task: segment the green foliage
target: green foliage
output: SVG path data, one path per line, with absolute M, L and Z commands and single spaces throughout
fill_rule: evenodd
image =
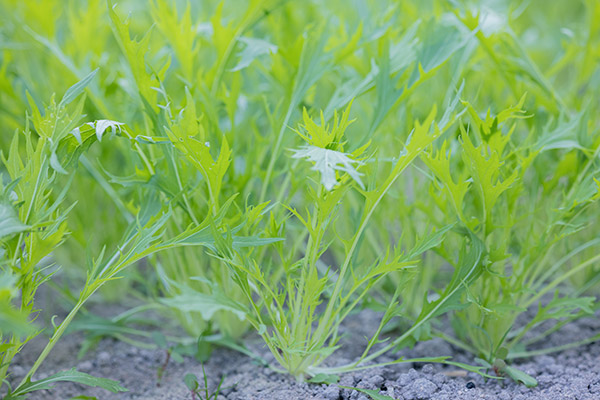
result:
M 508 364 L 512 358 L 536 354 L 528 349 L 569 322 L 596 312 L 599 277 L 597 216 L 600 187 L 598 115 L 600 5 L 590 0 L 548 7 L 538 0 L 525 3 L 503 0 L 484 6 L 472 1 L 380 2 L 334 0 L 297 2 L 268 0 L 190 2 L 165 0 L 139 1 L 0 1 L 0 256 L 0 388 L 15 398 L 65 379 L 120 390 L 118 385 L 71 371 L 38 382 L 32 378 L 56 343 L 70 329 L 88 332 L 83 352 L 105 335 L 148 347 L 160 345 L 171 355 L 196 354 L 204 361 L 214 343 L 252 354 L 241 343 L 248 328 L 258 332 L 278 364 L 273 368 L 313 382 L 332 383 L 339 373 L 375 365 L 379 356 L 437 335 L 473 354 L 474 365 L 457 364 L 443 354 L 426 361 L 446 363 L 488 376 L 492 371 L 531 386 L 535 380 Z M 128 325 L 137 309 L 113 318 L 76 317 L 97 291 L 102 301 L 124 301 L 123 293 L 132 293 L 143 302 L 140 309 L 159 310 L 187 331 L 187 340 L 154 334 Z M 327 365 L 326 360 L 343 346 L 341 327 L 358 309 L 371 307 L 380 319 L 360 356 L 345 365 Z M 43 284 L 69 281 L 74 286 L 64 290 L 73 307 L 60 325 L 43 327 L 35 294 Z M 10 361 L 44 328 L 51 335 L 48 344 L 21 383 L 11 381 Z M 190 375 L 184 380 L 193 396 L 217 397 Z M 196 346 L 195 352 L 181 352 L 183 344 Z
M 55 374 L 43 379 L 32 382 L 29 378 L 25 383 L 21 385 L 14 391 L 8 394 L 5 398 L 7 400 L 13 400 L 22 398 L 28 393 L 39 390 L 47 390 L 52 388 L 54 383 L 68 381 L 95 387 L 100 387 L 114 393 L 122 392 L 127 390 L 119 385 L 118 382 L 103 378 L 99 378 L 77 371 L 73 367 L 73 369 Z
M 224 377 L 222 377 L 218 384 L 216 389 L 212 392 L 209 390 L 208 381 L 204 367 L 202 364 L 203 382 L 204 386 L 200 387 L 199 381 L 196 375 L 190 373 L 186 374 L 184 378 L 184 382 L 187 387 L 190 391 L 192 395 L 192 399 L 196 399 L 196 395 L 198 395 L 200 399 L 205 400 L 217 399 L 221 390 L 228 389 L 231 387 L 222 388 L 222 384 L 224 380 Z

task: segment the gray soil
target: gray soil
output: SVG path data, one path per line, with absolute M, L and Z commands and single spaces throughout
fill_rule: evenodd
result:
M 447 366 L 409 363 L 371 369 L 342 375 L 338 385 L 379 390 L 382 394 L 398 400 L 433 399 L 512 399 L 516 400 L 535 399 L 562 399 L 585 400 L 600 399 L 600 342 L 561 352 L 518 361 L 513 364 L 537 379 L 539 385 L 533 389 L 509 380 L 486 380 L 478 375 Z M 156 370 L 165 362 L 166 351 L 141 349 L 112 339 L 104 339 L 80 361 L 76 357 L 82 338 L 82 334 L 74 334 L 63 338 L 55 348 L 38 373 L 36 379 L 76 366 L 78 370 L 102 377 L 118 380 L 129 392 L 113 394 L 100 389 L 69 383 L 59 383 L 53 389 L 34 393 L 29 398 L 42 400 L 53 399 L 65 400 L 78 396 L 88 399 L 193 399 L 183 380 L 187 372 L 202 377 L 202 366 L 193 358 L 185 358 L 182 363 L 170 362 L 159 385 Z M 324 399 L 329 400 L 368 400 L 367 396 L 354 390 L 342 389 L 336 385 L 307 384 L 276 372 L 231 349 L 215 349 L 205 368 L 210 387 L 214 389 L 223 376 L 225 388 L 219 396 L 219 400 L 281 399 L 286 400 Z M 358 315 L 352 316 L 345 327 L 347 333 L 341 349 L 331 357 L 330 365 L 348 362 L 363 350 L 365 336 L 377 323 L 376 315 L 364 310 Z M 588 318 L 567 326 L 544 342 L 544 347 L 555 346 L 592 336 L 600 330 L 600 318 Z M 456 361 L 473 363 L 472 358 L 438 339 L 416 345 L 414 349 L 398 354 L 406 357 L 452 355 Z M 11 382 L 23 376 L 45 343 L 42 339 L 29 343 L 13 365 Z M 273 360 L 257 338 L 249 337 L 246 345 L 269 360 Z M 393 360 L 390 355 L 377 360 L 383 362 Z

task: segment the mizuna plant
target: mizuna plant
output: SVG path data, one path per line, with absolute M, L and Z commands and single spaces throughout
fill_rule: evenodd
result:
M 419 2 L 317 1 L 253 0 L 243 1 L 148 1 L 0 0 L 0 147 L 0 389 L 10 400 L 66 379 L 122 391 L 117 383 L 69 370 L 35 382 L 35 374 L 72 321 L 78 330 L 94 319 L 75 318 L 91 296 L 99 291 L 101 301 L 125 301 L 123 293 L 133 293 L 144 304 L 102 324 L 122 325 L 135 310 L 158 309 L 189 334 L 188 343 L 209 337 L 249 354 L 242 344 L 248 328 L 259 333 L 276 362 L 272 367 L 301 379 L 332 381 L 331 375 L 378 365 L 379 357 L 437 336 L 473 355 L 475 366 L 454 363 L 445 353 L 418 361 L 450 363 L 479 373 L 506 375 L 532 386 L 536 381 L 511 366 L 509 360 L 597 340 L 598 335 L 556 348 L 543 348 L 543 340 L 569 322 L 596 313 L 599 275 L 597 215 L 600 183 L 597 56 L 600 52 L 600 6 L 593 0 L 543 7 L 534 2 L 497 1 L 486 5 L 462 0 Z M 364 308 L 381 318 L 358 358 L 335 366 L 328 356 L 343 349 L 346 321 Z M 35 295 L 41 285 L 61 290 L 72 306 L 58 325 L 56 317 L 43 328 Z M 26 343 L 44 330 L 50 335 L 48 344 L 21 383 L 11 377 L 11 364 Z M 51 94 L 74 83 L 59 102 Z M 197 381 L 185 379 L 193 395 L 198 394 Z M 98 341 L 109 330 L 98 329 L 89 336 Z M 124 277 L 139 264 L 135 282 Z M 173 347 L 163 339 L 160 346 L 170 352 Z M 81 282 L 65 289 L 62 282 Z M 145 338 L 162 336 L 144 331 Z
M 433 176 L 431 192 L 440 197 L 435 202 L 444 217 L 439 220 L 443 224 L 454 219 L 462 222 L 486 245 L 487 253 L 482 274 L 463 294 L 462 303 L 469 306 L 453 315 L 453 323 L 462 347 L 476 354 L 486 366 L 532 386 L 537 383 L 534 379 L 506 364 L 505 360 L 557 350 L 595 340 L 596 336 L 557 348 L 545 348 L 530 352 L 525 347 L 538 343 L 569 321 L 595 313 L 595 297 L 584 295 L 589 285 L 573 286 L 570 279 L 587 270 L 587 276 L 597 275 L 597 230 L 589 220 L 598 208 L 598 147 L 600 143 L 597 130 L 588 131 L 591 121 L 584 110 L 576 113 L 569 111 L 569 104 L 545 78 L 534 79 L 524 89 L 540 96 L 551 95 L 536 112 L 556 115 L 545 124 L 536 123 L 536 115 L 525 111 L 526 95 L 522 96 L 517 104 L 493 114 L 489 110 L 483 115 L 465 101 L 469 118 L 460 128 L 457 138 L 448 138 L 437 150 L 426 153 L 422 158 Z M 505 47 L 522 50 L 520 42 L 507 27 L 491 35 L 477 34 L 477 38 L 488 57 L 497 65 L 513 93 L 518 94 L 517 75 L 540 76 L 537 67 L 524 55 L 517 69 L 503 68 L 501 59 L 492 53 L 492 46 L 502 39 Z M 468 15 L 461 20 L 472 29 L 480 15 Z M 517 323 L 517 318 L 529 310 L 534 314 L 524 325 Z M 559 184 L 568 162 L 572 167 L 569 177 Z M 553 179 L 548 179 L 548 171 L 557 171 Z
M 304 111 L 304 125 L 297 131 L 307 144 L 294 151 L 293 157 L 307 160 L 320 175 L 319 183 L 307 193 L 312 205 L 301 212 L 289 206 L 290 218 L 296 218 L 301 222 L 307 242 L 301 257 L 295 260 L 296 249 L 286 250 L 280 244 L 278 262 L 284 265 L 281 286 L 274 284 L 273 271 L 277 271 L 268 261 L 258 262 L 251 253 L 235 251 L 228 240 L 217 239 L 218 256 L 231 267 L 237 282 L 251 305 L 247 313 L 251 321 L 281 366 L 299 379 L 320 373 L 344 371 L 344 368 L 320 368 L 320 364 L 339 347 L 340 325 L 374 287 L 388 274 L 416 266 L 418 256 L 442 240 L 447 228 L 433 233 L 418 243 L 413 249 L 403 252 L 400 243 L 386 248 L 384 253 L 369 262 L 358 265 L 355 260 L 365 231 L 381 201 L 403 172 L 424 150 L 452 124 L 456 100 L 450 104 L 442 120 L 442 127 L 435 123 L 436 107 L 432 110 L 422 123 L 416 122 L 401 154 L 379 182 L 371 180 L 367 187 L 361 180 L 361 169 L 368 146 L 364 146 L 351 153 L 345 153 L 346 140 L 344 132 L 349 124 L 349 108 L 339 117 L 335 112 L 331 126 L 326 124 L 321 113 L 321 125 L 316 124 Z M 363 198 L 360 215 L 352 233 L 348 236 L 332 235 L 339 213 L 355 211 L 344 207 L 353 187 Z M 336 269 L 323 263 L 321 257 L 337 239 L 342 242 L 345 253 L 342 263 Z M 363 354 L 352 368 L 369 359 L 369 351 L 378 342 L 378 334 L 394 313 L 396 295 L 390 303 L 375 336 L 370 340 Z M 475 250 L 474 260 L 460 260 L 470 264 L 471 271 L 459 273 L 461 280 L 470 280 L 481 256 L 481 250 Z M 412 330 L 444 311 L 444 306 L 432 305 L 433 311 L 425 314 Z M 393 345 L 403 343 L 400 337 Z M 323 301 L 325 308 L 318 308 Z M 453 291 L 447 298 L 455 296 Z M 461 285 L 455 284 L 455 291 Z
M 67 174 L 65 168 L 90 142 L 86 136 L 84 141 L 78 131 L 84 98 L 68 113 L 67 106 L 78 96 L 93 77 L 93 73 L 69 89 L 58 104 L 52 99 L 43 116 L 32 101 L 32 114 L 28 119 L 24 130 L 15 132 L 8 155 L 1 155 L 9 183 L 3 187 L 2 213 L 5 217 L 0 222 L 2 237 L 2 271 L 12 288 L 8 287 L 8 295 L 14 298 L 14 291 L 18 289 L 18 304 L 14 309 L 13 304 L 1 313 L 14 318 L 16 312 L 21 322 L 31 324 L 35 318 L 36 311 L 34 297 L 38 288 L 52 277 L 56 270 L 48 257 L 56 247 L 61 245 L 67 233 L 67 214 L 74 205 L 65 208 L 61 207 L 70 183 L 56 193 L 58 174 Z M 31 391 L 46 387 L 55 380 L 73 380 L 102 386 L 113 391 L 123 390 L 115 382 L 94 378 L 76 371 L 59 374 L 42 381 L 32 382 L 31 378 L 82 304 L 101 285 L 113 276 L 90 276 L 90 280 L 81 295 L 77 306 L 61 324 L 55 326 L 51 340 L 27 375 L 18 386 L 9 391 L 8 398 L 18 398 Z M 14 322 L 7 328 L 0 331 L 2 342 L 0 377 L 4 384 L 11 361 L 26 343 L 40 332 L 31 327 L 27 330 L 18 331 Z M 99 122 L 83 128 L 84 135 L 100 139 L 109 126 Z M 64 150 L 74 144 L 74 153 L 69 153 Z M 20 146 L 21 137 L 25 140 L 24 146 Z M 35 136 L 30 128 L 31 124 L 35 130 Z M 23 148 L 25 156 L 20 155 Z
M 530 137 L 520 144 L 515 143 L 516 120 L 524 118 L 524 96 L 518 105 L 482 120 L 467 102 L 467 106 L 472 122 L 461 128 L 457 147 L 444 142 L 439 149 L 423 154 L 422 159 L 432 173 L 434 192 L 441 198 L 435 202 L 445 218 L 453 217 L 469 228 L 488 248 L 480 277 L 468 287 L 462 295 L 461 303 L 469 306 L 454 315 L 455 332 L 464 343 L 460 345 L 481 357 L 485 364 L 533 386 L 535 380 L 507 365 L 503 360 L 525 355 L 522 340 L 531 330 L 545 321 L 555 320 L 556 327 L 527 340 L 526 344 L 533 344 L 560 327 L 563 319 L 567 320 L 594 312 L 594 297 L 581 296 L 581 293 L 563 286 L 571 276 L 593 266 L 598 259 L 596 254 L 573 264 L 570 269 L 562 269 L 587 248 L 598 245 L 595 239 L 574 240 L 580 233 L 593 228 L 585 223 L 585 214 L 594 208 L 600 194 L 593 184 L 594 174 L 592 166 L 598 151 L 592 151 L 566 192 L 550 194 L 553 188 L 540 189 L 539 173 L 528 174 L 537 165 L 551 166 L 543 154 L 552 148 L 543 138 L 534 143 Z M 516 318 L 533 306 L 537 307 L 537 312 L 524 326 L 516 325 Z M 551 254 L 568 238 L 572 239 L 566 254 L 553 260 Z M 553 207 L 546 207 L 550 199 L 560 199 Z M 452 154 L 448 148 L 457 149 Z
M 32 101 L 32 115 L 28 117 L 25 129 L 15 133 L 8 156 L 1 155 L 10 183 L 2 188 L 2 194 L 0 230 L 2 239 L 3 301 L 11 305 L 2 311 L 2 320 L 7 322 L 0 332 L 2 343 L 0 377 L 3 384 L 6 380 L 8 368 L 13 358 L 27 342 L 41 332 L 29 325 L 34 322 L 37 311 L 34 304 L 36 291 L 56 273 L 57 269 L 50 257 L 53 251 L 62 244 L 67 234 L 68 212 L 77 205 L 62 206 L 70 181 L 57 193 L 59 175 L 73 175 L 66 169 L 76 163 L 81 153 L 110 132 L 123 132 L 122 124 L 114 121 L 100 120 L 79 126 L 85 96 L 69 112 L 66 107 L 81 94 L 94 76 L 95 71 L 69 89 L 58 104 L 52 99 L 43 116 Z M 49 388 L 53 382 L 70 381 L 99 386 L 114 392 L 126 390 L 113 381 L 88 375 L 72 369 L 32 382 L 33 376 L 83 305 L 102 286 L 118 277 L 124 269 L 151 254 L 176 247 L 203 245 L 213 247 L 208 223 L 188 227 L 169 240 L 162 240 L 165 225 L 171 214 L 168 209 L 161 211 L 161 205 L 147 203 L 140 211 L 131 227 L 125 232 L 118 248 L 108 259 L 104 259 L 105 248 L 89 264 L 86 281 L 73 308 L 60 324 L 53 324 L 53 330 L 48 343 L 27 374 L 16 387 L 10 389 L 5 399 L 17 399 L 33 391 Z M 257 239 L 242 239 L 240 246 L 250 246 L 264 241 Z M 25 137 L 23 158 L 21 154 L 20 137 Z M 10 300 L 18 300 L 18 305 L 14 308 Z M 30 128 L 30 122 L 35 130 L 36 138 Z M 232 242 L 237 245 L 237 238 Z

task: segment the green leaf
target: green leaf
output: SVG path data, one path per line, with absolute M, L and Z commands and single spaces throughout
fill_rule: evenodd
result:
M 146 71 L 146 65 L 144 57 L 149 47 L 152 29 L 148 30 L 141 40 L 131 39 L 129 28 L 130 20 L 122 21 L 115 11 L 116 4 L 113 5 L 111 0 L 107 0 L 108 8 L 108 12 L 110 19 L 110 25 L 115 38 L 127 60 L 130 69 L 137 87 L 139 95 L 153 107 L 155 107 L 156 101 L 156 92 L 151 88 L 158 86 L 154 77 Z
M 333 375 L 329 374 L 319 373 L 307 381 L 311 383 L 322 384 L 333 384 L 338 382 L 340 378 L 338 375 Z
M 463 245 L 458 263 L 451 280 L 437 300 L 429 301 L 425 298 L 423 306 L 419 315 L 416 319 L 411 328 L 400 337 L 393 342 L 397 344 L 403 345 L 405 340 L 411 341 L 410 334 L 418 334 L 421 330 L 426 328 L 428 323 L 433 319 L 449 311 L 464 308 L 467 304 L 461 301 L 460 297 L 464 289 L 478 277 L 481 273 L 481 260 L 485 250 L 485 245 L 477 236 L 470 231 L 466 231 L 466 235 L 470 238 L 470 243 L 468 246 L 466 239 Z
M 406 259 L 412 259 L 435 247 L 436 247 L 442 243 L 448 231 L 452 229 L 456 224 L 450 224 L 436 230 L 429 234 L 419 239 L 415 245 L 406 255 Z
M 65 93 L 59 104 L 59 108 L 63 107 L 67 105 L 72 102 L 75 98 L 81 94 L 94 78 L 99 69 L 97 68 L 91 72 L 78 82 L 69 88 Z
M 208 361 L 212 353 L 213 345 L 210 341 L 206 340 L 205 333 L 199 335 L 197 343 L 196 350 L 194 356 L 199 362 L 203 363 Z
M 13 207 L 9 204 L 0 202 L 0 239 L 9 236 L 26 231 L 32 227 L 23 223 L 22 223 Z
M 189 373 L 184 376 L 184 382 L 190 391 L 195 392 L 198 390 L 199 384 L 196 375 L 192 374 L 193 373 Z
M 152 339 L 156 344 L 159 348 L 164 350 L 168 349 L 168 343 L 165 336 L 160 332 L 156 331 L 153 331 L 151 335 Z
M 4 271 L 0 273 L 0 336 L 7 336 L 11 334 L 19 336 L 24 336 L 34 332 L 34 326 L 28 319 L 28 313 L 24 310 L 20 310 L 13 306 L 12 301 L 19 296 L 20 290 L 18 287 L 18 276 L 8 271 Z M 3 352 L 0 349 L 0 354 Z
M 230 70 L 232 72 L 241 70 L 247 67 L 257 58 L 261 56 L 277 52 L 278 46 L 261 39 L 247 37 L 238 38 L 238 42 L 244 43 L 245 47 L 239 53 L 239 62 Z
M 595 313 L 593 308 L 595 301 L 595 297 L 560 297 L 556 291 L 553 298 L 545 307 L 540 304 L 536 316 L 532 319 L 531 323 L 538 323 L 550 319 L 559 319 L 571 317 L 573 315 L 577 312 L 582 311 L 589 315 Z
M 72 368 L 72 369 L 55 374 L 47 378 L 35 381 L 28 380 L 13 391 L 9 393 L 7 397 L 3 400 L 15 400 L 19 397 L 35 391 L 52 389 L 54 384 L 58 382 L 74 382 L 93 387 L 99 387 L 114 393 L 127 391 L 127 389 L 123 387 L 116 381 L 104 378 L 95 377 Z
M 486 233 L 488 233 L 492 224 L 492 211 L 501 194 L 510 188 L 512 184 L 516 181 L 519 175 L 519 170 L 514 170 L 510 175 L 501 180 L 502 164 L 502 145 L 498 143 L 495 147 L 493 142 L 483 143 L 478 146 L 475 146 L 467 133 L 463 131 L 462 140 L 463 152 L 463 158 L 471 173 L 477 192 L 483 203 L 483 220 L 486 224 Z
M 35 328 L 28 320 L 27 313 L 16 310 L 10 302 L 6 301 L 0 300 L 0 334 L 3 336 L 15 335 L 21 337 L 31 334 L 35 332 Z M 2 353 L 1 348 L 0 353 Z
M 50 164 L 53 169 L 57 172 L 64 175 L 67 175 L 68 173 L 62 166 L 59 161 L 56 153 L 52 152 L 50 159 Z
M 555 149 L 586 149 L 580 144 L 578 134 L 582 129 L 581 123 L 585 123 L 583 117 L 586 113 L 582 111 L 574 116 L 570 119 L 565 121 L 560 121 L 554 129 L 549 129 L 540 135 L 535 145 L 535 148 L 544 151 Z
M 430 19 L 421 30 L 425 33 L 421 39 L 423 43 L 417 54 L 417 60 L 422 66 L 423 72 L 430 72 L 448 60 L 453 54 L 466 45 L 467 42 L 473 37 L 473 33 L 464 31 L 452 25 L 447 22 L 434 19 Z
M 526 373 L 514 367 L 506 365 L 501 371 L 505 373 L 510 377 L 517 382 L 523 383 L 528 387 L 534 387 L 538 385 L 537 380 Z
M 206 320 L 210 320 L 216 312 L 225 311 L 233 313 L 241 320 L 246 319 L 247 309 L 242 304 L 234 300 L 224 293 L 215 285 L 211 285 L 212 293 L 208 294 L 199 292 L 186 285 L 181 284 L 177 284 L 177 289 L 182 293 L 168 298 L 163 298 L 159 301 L 165 305 L 184 312 L 198 312 Z

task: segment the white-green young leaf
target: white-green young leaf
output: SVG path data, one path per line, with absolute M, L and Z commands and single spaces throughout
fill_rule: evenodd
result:
M 65 175 L 69 173 L 63 168 L 58 159 L 56 152 L 52 152 L 50 159 L 50 164 L 53 169 L 57 172 L 64 175 Z
M 95 377 L 72 368 L 67 371 L 62 371 L 47 378 L 32 382 L 29 380 L 22 384 L 6 397 L 3 400 L 15 400 L 21 396 L 34 391 L 51 389 L 56 382 L 74 382 L 93 387 L 100 387 L 113 393 L 128 391 L 116 381 L 104 378 Z
M 95 132 L 99 142 L 101 140 L 104 133 L 109 129 L 116 133 L 121 131 L 121 126 L 125 124 L 120 122 L 105 119 L 101 119 L 96 121 L 92 123 L 88 123 L 88 125 L 95 128 Z
M 82 144 L 82 140 L 81 136 L 80 127 L 75 127 L 70 133 L 77 141 L 80 146 Z
M 67 105 L 83 92 L 95 76 L 99 69 L 97 68 L 91 72 L 86 76 L 78 82 L 69 88 L 65 93 L 59 104 L 59 108 Z
M 9 204 L 4 203 L 0 203 L 0 239 L 6 236 L 12 235 L 18 233 L 28 230 L 30 226 L 22 223 L 13 207 Z
M 251 64 L 258 56 L 266 55 L 277 52 L 278 48 L 277 46 L 264 40 L 255 38 L 243 37 L 238 40 L 246 45 L 239 53 L 239 60 L 236 66 L 234 66 L 230 71 L 237 71 L 245 68 Z
M 325 149 L 315 146 L 309 145 L 294 150 L 293 158 L 306 158 L 315 164 L 312 169 L 321 173 L 321 182 L 325 189 L 329 191 L 333 189 L 337 182 L 335 171 L 345 172 L 364 189 L 364 186 L 360 178 L 361 174 L 355 169 L 354 165 L 360 165 L 359 161 L 349 158 L 347 154 L 333 150 Z

